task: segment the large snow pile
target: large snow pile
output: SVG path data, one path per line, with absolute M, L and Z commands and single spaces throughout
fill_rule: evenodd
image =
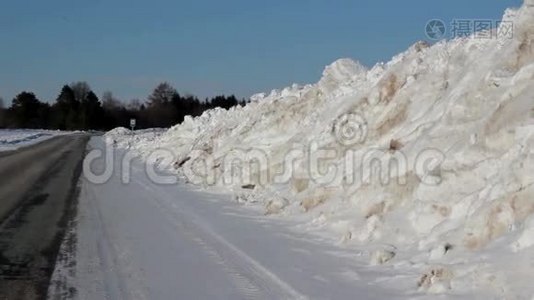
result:
M 484 39 L 469 37 L 430 45 L 420 41 L 385 64 L 377 64 L 371 70 L 349 59 L 342 59 L 327 67 L 320 82 L 312 85 L 292 87 L 254 96 L 250 104 L 227 111 L 218 109 L 212 110 L 195 119 L 188 118 L 151 142 L 140 140 L 133 147 L 147 157 L 157 148 L 172 150 L 174 157 L 172 168 L 185 179 L 196 184 L 224 186 L 235 190 L 238 202 L 263 204 L 266 213 L 302 218 L 302 229 L 309 229 L 339 242 L 341 246 L 362 249 L 375 268 L 404 270 L 405 275 L 384 279 L 387 285 L 406 280 L 421 292 L 457 294 L 486 291 L 489 295 L 533 297 L 534 287 L 530 281 L 534 273 L 534 175 L 534 4 L 529 0 L 519 9 L 506 11 L 504 21 L 514 22 L 513 38 L 503 36 Z

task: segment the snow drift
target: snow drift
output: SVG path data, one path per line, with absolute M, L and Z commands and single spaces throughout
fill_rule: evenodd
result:
M 234 190 L 238 202 L 263 204 L 266 213 L 300 217 L 303 223 L 302 229 L 311 230 L 346 247 L 364 249 L 371 265 L 377 268 L 405 270 L 406 275 L 420 292 L 439 293 L 467 293 L 484 290 L 493 295 L 530 297 L 534 295 L 534 289 L 526 278 L 534 274 L 533 260 L 534 172 L 534 3 L 529 0 L 519 9 L 506 11 L 503 19 L 514 23 L 513 38 L 497 37 L 496 30 L 491 39 L 462 38 L 430 45 L 420 41 L 387 63 L 380 63 L 369 69 L 350 59 L 341 59 L 326 68 L 320 81 L 314 85 L 296 86 L 253 96 L 249 105 L 228 110 L 211 110 L 194 119 L 190 118 L 150 141 L 138 138 L 132 147 L 146 156 L 156 149 L 163 148 L 173 151 L 174 164 L 169 168 L 194 184 L 223 186 Z M 399 278 L 390 277 L 388 285 Z M 113 135 L 116 140 L 121 134 L 117 131 Z

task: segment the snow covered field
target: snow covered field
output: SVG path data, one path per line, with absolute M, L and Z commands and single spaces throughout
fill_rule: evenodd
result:
M 142 156 L 148 164 L 165 165 L 182 180 L 204 187 L 223 189 L 234 193 L 234 199 L 225 205 L 222 196 L 205 203 L 178 187 L 160 182 L 145 184 L 154 206 L 165 205 L 163 210 L 181 220 L 183 210 L 196 214 L 211 209 L 218 211 L 205 219 L 245 218 L 260 208 L 266 223 L 291 226 L 304 236 L 297 258 L 290 256 L 286 263 L 301 269 L 306 257 L 315 261 L 314 251 L 331 244 L 335 250 L 329 252 L 339 259 L 315 266 L 329 274 L 348 272 L 355 286 L 364 290 L 377 285 L 385 288 L 384 292 L 397 291 L 395 298 L 441 295 L 447 298 L 486 299 L 531 299 L 534 295 L 534 199 L 534 1 L 527 0 L 521 9 L 506 11 L 503 20 L 514 24 L 513 36 L 487 39 L 465 38 L 435 44 L 417 43 L 388 62 L 369 69 L 350 59 L 342 59 L 327 67 L 320 81 L 314 85 L 297 86 L 254 96 L 254 101 L 245 107 L 209 111 L 194 120 L 190 118 L 160 135 L 144 133 L 133 136 L 125 129 L 117 129 L 105 135 L 108 142 Z M 291 289 L 269 284 L 267 288 L 286 292 L 273 296 L 346 297 L 342 287 L 337 295 L 330 289 L 345 282 L 337 276 L 330 277 L 311 272 L 318 278 L 291 276 L 284 270 L 279 274 Z M 187 235 L 183 230 L 191 225 L 181 223 L 174 232 L 154 229 L 153 235 Z M 254 234 L 242 245 L 249 248 L 269 237 Z M 277 261 L 265 260 L 261 266 L 276 268 Z M 252 273 L 278 281 L 250 266 Z M 225 230 L 225 223 L 215 223 L 212 228 Z M 248 230 L 248 225 L 233 227 L 236 232 Z M 238 210 L 230 215 L 225 209 L 227 205 Z M 213 237 L 209 228 L 199 234 Z M 323 288 L 314 289 L 303 285 L 311 283 Z M 291 241 L 279 241 L 281 250 Z M 341 266 L 353 261 L 357 262 L 348 269 Z M 198 199 L 185 202 L 172 197 Z M 362 300 L 375 294 L 363 292 Z M 236 203 L 252 211 L 235 208 Z M 275 253 L 282 260 L 287 253 Z M 226 259 L 215 251 L 214 257 Z M 194 206 L 195 211 L 180 205 Z
M 0 151 L 6 151 L 15 150 L 19 148 L 27 146 L 38 143 L 53 137 L 61 134 L 65 134 L 64 132 L 47 130 L 16 129 L 0 129 Z

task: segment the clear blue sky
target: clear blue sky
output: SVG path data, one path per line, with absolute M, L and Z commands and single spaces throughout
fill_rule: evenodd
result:
M 191 93 L 204 97 L 222 93 L 245 97 L 257 92 L 284 87 L 292 83 L 312 83 L 319 79 L 324 66 L 341 57 L 354 58 L 369 66 L 379 61 L 384 61 L 419 40 L 425 39 L 424 28 L 429 19 L 438 18 L 448 22 L 458 18 L 500 19 L 505 8 L 519 6 L 523 0 L 456 0 L 440 1 L 414 0 L 408 1 L 386 0 L 304 0 L 300 1 L 282 0 L 108 0 L 2 0 L 0 4 L 0 96 L 9 101 L 21 90 L 34 91 L 41 100 L 54 100 L 63 84 L 75 81 L 87 81 L 100 96 L 103 91 L 110 90 L 121 99 L 145 98 L 156 84 L 162 81 L 170 81 L 181 93 Z

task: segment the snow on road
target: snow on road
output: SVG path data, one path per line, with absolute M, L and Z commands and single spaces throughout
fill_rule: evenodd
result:
M 91 183 L 85 178 L 82 182 L 76 230 L 75 255 L 58 267 L 52 280 L 51 295 L 59 295 L 69 288 L 76 288 L 77 299 L 341 299 L 383 299 L 400 294 L 376 285 L 377 273 L 369 271 L 355 260 L 357 254 L 314 239 L 290 230 L 295 223 L 269 219 L 257 211 L 241 207 L 228 196 L 197 191 L 182 185 L 163 186 L 152 183 L 147 176 L 141 163 L 136 161 L 132 167 L 131 183 L 125 184 L 121 182 L 119 159 L 115 159 L 114 173 L 109 181 L 101 185 Z M 102 147 L 101 138 L 92 138 L 91 147 Z
M 65 134 L 64 132 L 47 130 L 16 129 L 12 130 L 4 129 L 0 129 L 0 151 L 9 151 L 41 142 L 48 139 L 61 134 Z

